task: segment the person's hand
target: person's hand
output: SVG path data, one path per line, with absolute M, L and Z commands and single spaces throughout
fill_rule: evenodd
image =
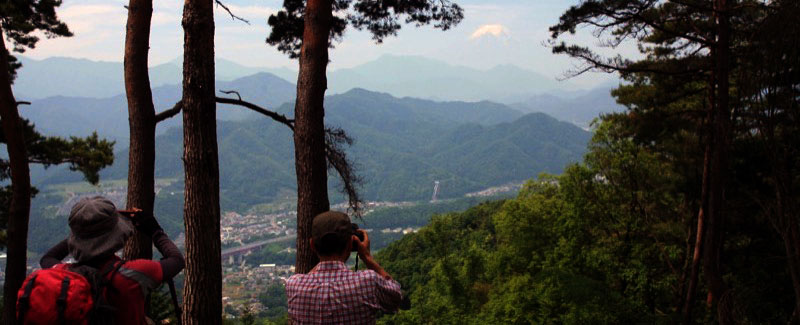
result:
M 149 236 L 151 236 L 157 231 L 162 229 L 155 218 L 152 213 L 144 213 L 143 210 L 137 208 L 133 208 L 129 211 L 133 213 L 130 215 L 130 219 L 137 230 Z
M 366 266 L 377 273 L 381 276 L 387 279 L 392 279 L 391 275 L 388 274 L 372 257 L 370 251 L 370 241 L 368 235 L 366 231 L 362 229 L 359 229 L 356 231 L 363 235 L 364 241 L 361 240 L 355 235 L 352 236 L 354 244 L 357 245 L 357 249 L 359 257 L 364 261 Z
M 355 230 L 362 235 L 364 239 L 363 241 L 359 239 L 359 237 L 355 235 L 352 236 L 353 242 L 356 246 L 358 254 L 364 261 L 371 257 L 370 250 L 370 241 L 368 235 L 366 231 L 362 229 Z

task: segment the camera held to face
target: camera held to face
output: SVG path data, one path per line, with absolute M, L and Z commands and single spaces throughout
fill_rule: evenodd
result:
M 364 234 L 358 231 L 359 228 L 357 224 L 353 223 L 351 224 L 353 235 L 354 235 L 359 238 L 360 242 L 364 240 Z M 357 242 L 353 241 L 352 250 L 353 251 L 357 251 L 358 247 L 358 246 Z
M 133 209 L 127 210 L 118 210 L 118 211 L 122 216 L 127 218 L 130 220 L 134 220 L 138 219 L 136 217 L 140 215 L 142 212 L 142 210 L 134 208 Z

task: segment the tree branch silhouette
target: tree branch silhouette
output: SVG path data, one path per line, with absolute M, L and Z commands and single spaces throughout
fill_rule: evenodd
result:
M 354 165 L 345 152 L 344 147 L 352 145 L 353 139 L 341 128 L 326 127 L 325 132 L 325 151 L 328 168 L 336 170 L 342 182 L 342 187 L 340 191 L 348 196 L 348 205 L 351 212 L 357 217 L 361 217 L 362 213 L 362 205 L 363 201 L 358 191 L 358 187 L 362 182 L 362 178 L 357 175 Z M 294 119 L 289 118 L 284 115 L 264 108 L 255 104 L 242 100 L 240 94 L 236 91 L 220 91 L 226 94 L 234 94 L 238 98 L 233 98 L 215 97 L 217 103 L 234 105 L 244 107 L 270 118 L 286 126 L 294 132 Z

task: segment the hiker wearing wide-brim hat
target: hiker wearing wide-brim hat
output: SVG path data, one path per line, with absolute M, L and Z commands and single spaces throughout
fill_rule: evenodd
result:
M 145 307 L 146 297 L 151 290 L 156 288 L 163 282 L 169 280 L 183 269 L 185 262 L 182 254 L 164 232 L 152 214 L 142 213 L 138 210 L 125 212 L 127 216 L 122 215 L 109 199 L 99 196 L 79 200 L 71 210 L 68 221 L 71 232 L 68 237 L 45 253 L 40 262 L 43 269 L 52 268 L 70 268 L 86 266 L 100 270 L 114 269 L 114 272 L 104 273 L 104 278 L 113 290 L 106 290 L 104 296 L 114 309 L 112 324 L 133 325 L 146 324 Z M 116 254 L 135 230 L 150 237 L 154 245 L 164 258 L 159 261 L 140 259 L 128 261 L 121 260 Z M 72 264 L 60 264 L 69 254 L 77 261 Z
M 76 203 L 71 210 L 68 221 L 71 232 L 68 238 L 69 253 L 79 263 L 84 263 L 97 258 L 107 258 L 122 248 L 125 242 L 134 231 L 134 227 L 130 221 L 119 213 L 111 201 L 100 196 L 85 198 Z

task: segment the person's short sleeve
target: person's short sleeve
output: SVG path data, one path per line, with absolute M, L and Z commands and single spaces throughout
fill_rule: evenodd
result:
M 398 309 L 402 301 L 402 293 L 400 284 L 394 280 L 385 278 L 379 275 L 373 271 L 369 270 L 370 276 L 374 286 L 377 303 L 381 310 L 388 312 L 396 312 Z

